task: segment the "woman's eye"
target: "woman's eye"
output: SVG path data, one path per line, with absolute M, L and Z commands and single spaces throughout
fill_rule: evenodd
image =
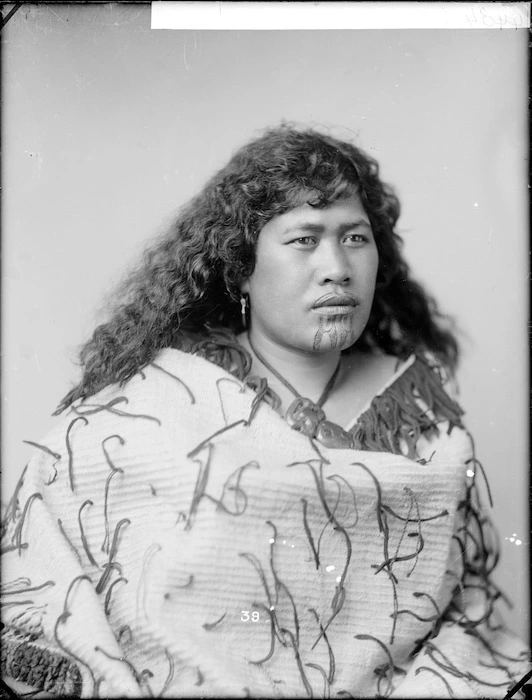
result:
M 297 245 L 300 247 L 309 247 L 313 246 L 316 242 L 314 238 L 309 236 L 304 236 L 306 237 L 300 237 L 293 240 L 292 243 Z
M 346 236 L 344 240 L 349 244 L 354 245 L 359 245 L 364 243 L 368 240 L 366 236 L 359 234 L 350 234 Z

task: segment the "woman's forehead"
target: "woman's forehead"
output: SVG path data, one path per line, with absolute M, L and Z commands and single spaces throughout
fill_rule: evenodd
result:
M 312 206 L 306 202 L 293 207 L 269 220 L 261 230 L 288 230 L 311 225 L 321 226 L 338 224 L 345 225 L 359 225 L 363 223 L 370 225 L 370 221 L 358 193 L 351 193 L 350 195 L 339 198 L 321 207 Z

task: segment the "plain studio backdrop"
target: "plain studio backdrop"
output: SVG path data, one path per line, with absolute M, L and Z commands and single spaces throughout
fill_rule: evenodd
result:
M 6 503 L 32 450 L 23 440 L 40 441 L 57 420 L 50 413 L 79 376 L 75 352 L 102 317 L 103 301 L 149 240 L 163 230 L 177 210 L 240 145 L 283 119 L 309 124 L 355 142 L 380 162 L 382 178 L 395 186 L 403 205 L 399 226 L 411 268 L 462 328 L 463 356 L 458 375 L 467 422 L 492 487 L 502 556 L 496 579 L 514 601 L 514 611 L 504 611 L 513 630 L 528 635 L 527 584 L 528 561 L 527 484 L 528 440 L 527 311 L 528 272 L 527 187 L 527 30 L 473 29 L 281 31 L 179 31 L 150 29 L 150 5 L 51 5 L 23 5 L 3 28 L 3 201 L 2 390 L 3 438 L 2 503 Z

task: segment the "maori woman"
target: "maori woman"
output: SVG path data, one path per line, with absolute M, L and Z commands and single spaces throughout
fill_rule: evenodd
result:
M 181 211 L 165 235 L 154 243 L 118 292 L 113 312 L 81 349 L 82 380 L 59 403 L 57 428 L 43 439 L 31 435 L 34 452 L 2 520 L 2 673 L 8 684 L 23 691 L 86 697 L 503 697 L 516 688 L 530 667 L 525 646 L 505 627 L 498 610 L 504 595 L 490 577 L 498 559 L 495 535 L 487 514 L 490 494 L 451 384 L 459 353 L 451 323 L 409 271 L 395 230 L 400 206 L 391 188 L 380 180 L 378 164 L 357 147 L 313 130 L 282 124 L 243 147 Z

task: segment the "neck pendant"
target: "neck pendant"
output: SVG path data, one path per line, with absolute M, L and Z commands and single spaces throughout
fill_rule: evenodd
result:
M 297 390 L 254 348 L 248 333 L 248 342 L 257 359 L 295 396 L 295 400 L 291 403 L 286 412 L 285 419 L 291 428 L 312 439 L 316 440 L 325 446 L 331 448 L 353 448 L 353 437 L 340 426 L 326 419 L 326 415 L 322 408 L 332 391 L 340 369 L 341 357 L 336 368 L 327 383 L 317 402 L 301 396 Z

